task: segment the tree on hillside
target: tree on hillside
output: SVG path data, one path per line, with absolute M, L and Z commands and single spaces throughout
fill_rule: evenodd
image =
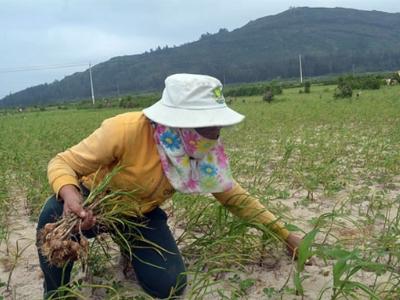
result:
M 263 97 L 263 100 L 269 103 L 273 101 L 274 96 L 271 88 L 270 88 L 266 90 Z
M 304 83 L 304 93 L 310 93 L 311 89 L 310 91 L 311 86 L 311 82 L 307 81 Z
M 341 76 L 338 80 L 338 85 L 336 89 L 335 88 L 334 97 L 335 99 L 342 98 L 350 98 L 352 97 L 353 91 L 351 85 L 342 77 Z

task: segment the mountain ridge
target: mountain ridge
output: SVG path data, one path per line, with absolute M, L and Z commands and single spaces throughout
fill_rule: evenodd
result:
M 204 33 L 199 40 L 171 48 L 167 47 L 144 53 L 114 57 L 92 67 L 93 80 L 97 96 L 104 97 L 127 93 L 160 90 L 167 75 L 180 72 L 209 74 L 227 83 L 250 82 L 298 76 L 298 55 L 302 54 L 305 76 L 315 76 L 347 72 L 355 69 L 359 72 L 388 70 L 400 68 L 400 37 L 398 29 L 400 28 L 400 13 L 391 13 L 341 8 L 318 8 L 296 7 L 275 15 L 262 17 L 251 21 L 239 28 L 229 31 L 222 28 L 215 34 Z M 3 98 L 2 105 L 18 105 L 45 104 L 55 102 L 78 100 L 90 97 L 90 88 L 88 84 L 88 70 L 70 75 L 59 81 L 29 88 Z

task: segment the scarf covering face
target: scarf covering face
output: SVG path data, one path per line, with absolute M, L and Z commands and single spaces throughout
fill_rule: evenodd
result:
M 209 193 L 222 192 L 230 189 L 233 185 L 233 180 L 230 169 L 227 155 L 225 154 L 224 147 L 220 139 L 214 140 L 205 138 L 198 133 L 193 129 L 181 129 L 168 127 L 158 124 L 154 124 L 155 130 L 154 136 L 164 172 L 173 187 L 178 191 L 185 193 Z

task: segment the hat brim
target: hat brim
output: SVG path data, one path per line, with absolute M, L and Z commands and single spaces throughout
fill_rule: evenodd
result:
M 165 105 L 159 100 L 157 103 L 143 110 L 143 113 L 150 119 L 155 122 L 165 126 L 179 128 L 195 128 L 219 126 L 231 126 L 240 123 L 245 117 L 244 115 L 240 114 L 226 106 L 223 106 L 219 108 L 207 109 L 186 109 L 173 107 Z

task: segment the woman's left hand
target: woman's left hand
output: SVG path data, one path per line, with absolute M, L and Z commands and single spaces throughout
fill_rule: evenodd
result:
M 299 253 L 299 247 L 302 240 L 302 238 L 295 234 L 290 233 L 287 239 L 286 240 L 286 244 L 288 252 L 292 259 L 297 260 Z M 316 263 L 315 258 L 313 257 L 311 257 L 306 260 L 305 265 L 309 266 L 311 265 L 315 265 Z
M 297 235 L 292 233 L 290 233 L 286 240 L 287 249 L 289 253 L 289 254 L 292 258 L 296 259 L 298 255 L 298 249 L 301 242 L 301 238 Z

